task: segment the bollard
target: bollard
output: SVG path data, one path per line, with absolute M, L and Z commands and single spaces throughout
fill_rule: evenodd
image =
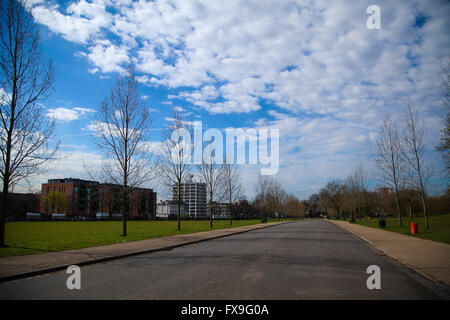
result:
M 419 233 L 418 224 L 413 222 L 411 224 L 411 234 L 415 234 Z

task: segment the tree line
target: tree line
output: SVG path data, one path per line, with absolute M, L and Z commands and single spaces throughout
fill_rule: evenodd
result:
M 367 216 L 382 216 L 388 214 L 396 215 L 401 226 L 403 217 L 424 216 L 426 228 L 430 229 L 429 214 L 434 214 L 448 213 L 449 204 L 449 188 L 443 196 L 429 196 L 426 187 L 432 175 L 432 167 L 426 162 L 425 153 L 425 125 L 417 110 L 408 105 L 405 110 L 404 117 L 400 122 L 394 120 L 390 115 L 386 114 L 379 131 L 374 150 L 374 165 L 377 170 L 378 189 L 372 191 L 368 190 L 367 179 L 367 174 L 362 163 L 353 170 L 345 180 L 334 179 L 329 181 L 320 191 L 318 195 L 321 204 L 321 208 L 336 215 L 340 218 L 359 218 Z M 442 147 L 438 146 L 438 151 Z

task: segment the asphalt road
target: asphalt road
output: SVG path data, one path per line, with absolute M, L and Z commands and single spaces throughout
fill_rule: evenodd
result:
M 249 299 L 253 300 L 270 299 L 440 299 L 439 293 L 432 282 L 384 255 L 362 240 L 332 224 L 321 220 L 307 220 L 277 226 L 186 246 L 172 250 L 140 255 L 81 267 L 81 290 L 68 290 L 66 286 L 67 274 L 63 271 L 0 284 L 0 299 Z M 381 290 L 369 290 L 366 285 L 367 277 L 366 270 L 369 265 L 378 265 L 381 270 Z

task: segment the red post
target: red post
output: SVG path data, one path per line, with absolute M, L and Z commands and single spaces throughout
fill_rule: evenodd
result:
M 419 233 L 418 224 L 413 222 L 411 224 L 411 234 L 415 234 Z

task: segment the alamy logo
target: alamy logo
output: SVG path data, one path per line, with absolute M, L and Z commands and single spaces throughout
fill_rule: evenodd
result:
M 366 274 L 371 274 L 368 278 L 366 282 L 367 288 L 370 290 L 377 289 L 381 289 L 381 274 L 380 267 L 376 265 L 369 265 L 371 266 L 367 267 Z
M 66 282 L 67 289 L 71 290 L 75 289 L 80 290 L 81 288 L 81 271 L 79 267 L 75 265 L 71 265 L 67 268 L 66 272 L 67 274 L 71 274 L 68 278 Z
M 225 129 L 225 138 L 222 130 L 211 128 L 203 132 L 202 121 L 195 121 L 193 125 L 193 134 L 189 129 L 182 128 L 172 131 L 171 140 L 175 143 L 180 144 L 180 148 L 173 149 L 174 153 L 181 153 L 186 156 L 180 157 L 173 153 L 172 159 L 179 159 L 188 164 L 201 164 L 205 161 L 211 161 L 216 164 L 234 164 L 243 165 L 247 164 L 252 165 L 261 165 L 260 171 L 261 175 L 273 175 L 277 173 L 279 169 L 279 129 L 275 129 L 259 128 L 258 130 L 250 128 L 245 130 L 241 128 L 229 128 Z M 205 148 L 202 146 L 206 144 Z
M 377 5 L 371 5 L 367 8 L 366 13 L 371 15 L 367 18 L 366 24 L 368 29 L 370 30 L 377 29 L 381 29 L 381 11 L 379 6 Z

